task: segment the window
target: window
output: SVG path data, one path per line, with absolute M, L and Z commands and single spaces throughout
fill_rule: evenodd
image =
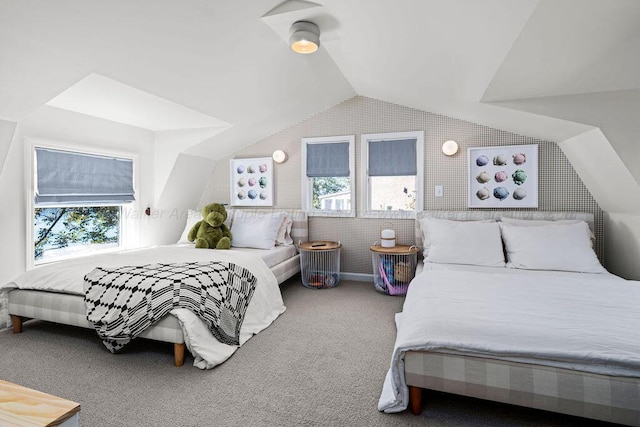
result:
M 363 134 L 361 138 L 362 160 L 362 217 L 376 217 L 415 218 L 415 213 L 423 210 L 423 158 L 424 132 L 399 132 L 397 133 L 371 134 Z
M 302 170 L 303 182 L 302 186 L 303 208 L 311 216 L 340 216 L 351 217 L 355 216 L 355 207 L 353 201 L 355 178 L 355 137 L 351 136 L 346 136 L 307 138 L 302 138 Z
M 123 205 L 134 201 L 133 170 L 133 159 L 129 158 L 75 151 L 31 144 L 33 163 L 30 168 L 33 177 L 32 194 L 28 210 L 32 215 L 31 226 L 28 232 L 29 240 L 32 244 L 29 249 L 29 265 L 87 254 L 121 247 L 123 243 Z

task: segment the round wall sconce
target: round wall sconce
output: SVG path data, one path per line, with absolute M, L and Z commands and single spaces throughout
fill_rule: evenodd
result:
M 445 155 L 450 156 L 451 156 L 457 153 L 458 149 L 458 144 L 453 140 L 447 140 L 449 141 L 444 142 L 442 146 L 442 151 Z
M 274 161 L 275 162 L 279 164 L 284 163 L 287 159 L 287 155 L 284 151 L 280 150 L 277 150 L 273 152 L 272 157 Z
M 306 21 L 299 21 L 292 24 L 290 31 L 291 35 L 289 41 L 292 50 L 297 53 L 304 54 L 308 54 L 316 52 L 320 45 L 320 38 L 319 40 L 320 32 L 319 27 L 314 23 Z

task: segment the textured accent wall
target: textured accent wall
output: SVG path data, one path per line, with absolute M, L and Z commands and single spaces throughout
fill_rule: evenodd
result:
M 356 96 L 332 108 L 241 150 L 237 151 L 233 156 L 219 161 L 201 200 L 200 206 L 213 201 L 229 202 L 229 158 L 270 156 L 275 149 L 282 149 L 290 156 L 286 163 L 275 166 L 275 199 L 277 208 L 301 208 L 301 138 L 356 134 L 356 190 L 355 201 L 359 208 L 361 163 L 360 134 L 373 133 L 423 130 L 425 134 L 424 168 L 424 210 L 467 210 L 467 148 L 471 147 L 534 144 L 539 144 L 539 210 L 558 211 L 581 211 L 593 213 L 595 217 L 596 251 L 602 260 L 603 236 L 603 213 L 556 143 L 523 136 L 465 121 L 360 96 Z M 379 237 L 379 232 L 385 220 L 381 219 L 310 217 L 309 222 L 310 240 L 338 240 L 342 242 L 341 271 L 353 273 L 372 273 L 370 247 Z M 399 244 L 414 244 L 414 220 L 392 220 Z M 442 143 L 450 138 L 456 140 L 460 148 L 456 155 L 447 158 L 441 151 Z M 434 197 L 434 185 L 444 185 L 444 197 Z

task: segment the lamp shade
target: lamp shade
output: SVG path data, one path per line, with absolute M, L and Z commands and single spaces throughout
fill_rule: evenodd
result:
M 275 150 L 272 155 L 273 160 L 277 163 L 282 163 L 286 161 L 287 160 L 287 156 L 285 152 L 281 150 Z
M 381 246 L 386 248 L 395 247 L 395 231 L 392 229 L 383 229 L 381 232 Z
M 458 144 L 454 141 L 452 140 L 448 140 L 443 144 L 442 149 L 443 153 L 448 156 L 451 156 L 455 154 L 458 150 Z
M 317 51 L 320 45 L 320 38 L 319 40 L 320 32 L 319 28 L 315 23 L 304 21 L 298 21 L 291 26 L 291 33 L 289 43 L 293 51 L 297 53 L 306 54 L 313 53 Z

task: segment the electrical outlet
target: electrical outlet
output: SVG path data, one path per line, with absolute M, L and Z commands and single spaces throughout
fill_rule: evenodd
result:
M 441 185 L 436 185 L 435 188 L 435 197 L 443 197 L 443 186 Z

